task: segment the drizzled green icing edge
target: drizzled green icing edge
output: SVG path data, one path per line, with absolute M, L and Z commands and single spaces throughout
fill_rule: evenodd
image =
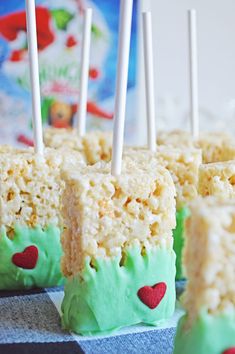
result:
M 173 231 L 173 235 L 174 241 L 173 247 L 176 254 L 176 280 L 179 280 L 184 278 L 184 274 L 182 266 L 182 253 L 184 244 L 185 234 L 185 221 L 190 214 L 189 208 L 188 207 L 184 207 L 176 211 L 176 227 Z
M 123 327 L 143 322 L 150 325 L 157 325 L 162 321 L 169 318 L 173 315 L 175 307 L 175 255 L 174 250 L 157 247 L 147 251 L 145 255 L 142 255 L 140 247 L 134 247 L 126 250 L 124 263 L 120 266 L 120 258 L 104 259 L 100 258 L 95 261 L 94 268 L 90 264 L 90 259 L 87 258 L 83 271 L 76 276 L 66 279 L 65 290 L 65 294 L 62 305 L 62 324 L 64 328 L 83 335 L 89 335 L 99 333 L 108 333 Z M 140 288 L 144 286 L 152 286 L 160 282 L 165 282 L 167 285 L 167 290 L 159 305 L 153 311 L 149 308 L 138 298 L 137 293 Z
M 55 226 L 49 226 L 44 230 L 38 226 L 34 228 L 30 228 L 26 226 L 16 225 L 14 229 L 14 234 L 12 238 L 10 238 L 6 235 L 6 231 L 3 226 L 0 230 L 0 290 L 26 289 L 38 287 L 50 287 L 60 285 L 64 283 L 60 268 L 60 259 L 62 254 L 62 250 L 60 240 L 60 229 Z M 23 252 L 25 248 L 33 245 L 37 247 L 39 254 L 37 263 L 35 269 L 23 269 L 13 264 L 12 257 L 15 253 Z
M 190 330 L 185 331 L 184 326 L 187 319 L 187 315 L 184 315 L 180 320 L 177 327 L 177 331 L 175 339 L 175 345 L 174 354 L 223 354 L 224 351 L 232 347 L 235 347 L 235 311 L 231 311 L 231 312 L 227 314 L 223 314 L 213 315 L 209 314 L 205 311 L 201 311 L 201 312 Z

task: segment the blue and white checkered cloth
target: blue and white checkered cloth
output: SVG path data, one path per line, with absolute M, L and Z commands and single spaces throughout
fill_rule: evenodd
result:
M 174 316 L 168 321 L 157 327 L 139 325 L 126 328 L 107 336 L 95 336 L 89 337 L 72 334 L 62 331 L 60 324 L 60 308 L 63 296 L 63 288 L 55 288 L 51 289 L 40 289 L 29 291 L 19 292 L 0 292 L 0 354 L 67 354 L 83 353 L 92 354 L 129 354 L 136 353 L 140 354 L 144 353 L 153 354 L 172 354 L 173 350 L 173 344 L 177 322 L 183 311 L 177 306 Z M 177 288 L 177 293 L 181 292 L 183 287 L 182 283 L 178 283 Z

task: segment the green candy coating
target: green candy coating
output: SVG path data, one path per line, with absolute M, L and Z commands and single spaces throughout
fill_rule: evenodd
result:
M 205 311 L 201 311 L 197 319 L 190 330 L 185 331 L 184 326 L 187 319 L 187 315 L 184 315 L 180 320 L 178 324 L 177 331 L 175 339 L 175 345 L 174 354 L 222 354 L 225 350 L 235 346 L 235 311 L 231 311 L 231 312 L 227 314 L 223 314 L 213 315 L 209 314 Z
M 163 320 L 170 318 L 173 315 L 175 307 L 175 254 L 173 250 L 159 247 L 155 247 L 148 251 L 142 256 L 140 247 L 136 246 L 127 250 L 122 265 L 120 257 L 104 259 L 100 258 L 96 260 L 95 264 L 90 265 L 90 259 L 87 258 L 83 271 L 76 276 L 66 279 L 65 290 L 65 294 L 62 305 L 62 323 L 63 327 L 77 333 L 84 335 L 89 335 L 99 333 L 109 333 L 124 326 L 134 325 L 141 322 L 151 325 L 157 325 Z M 159 304 L 155 309 L 151 309 L 140 300 L 137 294 L 138 290 L 144 286 L 152 286 L 160 282 L 165 282 L 167 286 L 165 295 Z
M 173 247 L 176 254 L 176 280 L 179 280 L 184 278 L 184 276 L 182 266 L 182 253 L 184 244 L 185 234 L 185 221 L 189 215 L 190 213 L 188 207 L 184 207 L 182 208 L 176 212 L 176 227 L 173 231 L 174 244 Z
M 14 234 L 12 238 L 9 238 L 4 227 L 1 228 L 0 233 L 0 290 L 27 289 L 37 287 L 50 287 L 60 285 L 64 283 L 60 268 L 60 259 L 62 254 L 62 250 L 60 240 L 60 229 L 55 226 L 48 226 L 48 228 L 44 230 L 38 226 L 34 228 L 30 228 L 26 226 L 16 225 L 14 229 Z M 38 259 L 34 269 L 24 269 L 16 266 L 12 261 L 12 257 L 14 254 L 23 252 L 28 246 L 36 246 L 38 250 Z

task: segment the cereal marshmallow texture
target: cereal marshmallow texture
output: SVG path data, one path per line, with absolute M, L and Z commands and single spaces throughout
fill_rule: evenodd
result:
M 141 169 L 130 162 L 124 161 L 122 174 L 116 178 L 110 174 L 110 166 L 95 165 L 87 167 L 78 173 L 64 170 L 63 175 L 66 185 L 63 195 L 63 213 L 66 229 L 62 237 L 64 256 L 62 263 L 63 272 L 66 276 L 75 275 L 84 267 L 86 255 L 92 260 L 98 257 L 105 258 L 122 255 L 123 248 L 134 245 L 138 245 L 144 248 L 159 245 L 172 249 L 172 230 L 175 226 L 175 188 L 169 172 L 161 166 L 153 169 Z
M 4 226 L 9 236 L 16 223 L 22 226 L 34 227 L 38 225 L 42 228 L 52 225 L 61 227 L 62 223 L 60 210 L 61 196 L 64 183 L 60 177 L 60 167 L 65 160 L 69 164 L 77 164 L 80 160 L 80 155 L 76 156 L 72 151 L 64 150 L 57 151 L 53 149 L 46 149 L 43 157 L 35 154 L 31 149 L 23 151 L 16 151 L 0 154 L 0 226 Z
M 92 165 L 100 161 L 104 161 L 109 162 L 111 158 L 112 144 L 112 134 L 109 132 L 94 131 L 86 133 L 83 137 L 79 137 L 76 129 L 66 129 L 52 128 L 48 128 L 44 130 L 44 138 L 46 146 L 56 148 L 56 149 L 65 146 L 69 148 L 79 152 L 88 165 Z
M 210 314 L 215 314 L 228 313 L 235 308 L 235 205 L 234 201 L 223 202 L 223 201 L 214 197 L 209 197 L 205 198 L 199 198 L 192 202 L 190 207 L 191 215 L 187 221 L 186 240 L 184 255 L 184 264 L 188 281 L 183 300 L 185 308 L 188 314 L 187 319 L 187 327 L 190 327 L 199 314 L 201 310 L 205 310 Z
M 199 184 L 198 188 L 199 194 L 203 196 L 207 196 L 211 195 L 226 199 L 235 198 L 235 161 L 225 161 L 227 162 L 222 162 L 206 164 L 201 164 L 199 171 Z
M 155 166 L 151 167 L 156 169 L 159 164 L 160 165 L 167 169 L 171 173 L 176 190 L 176 204 L 178 210 L 187 204 L 191 200 L 197 196 L 198 178 L 198 173 L 199 167 L 202 161 L 201 150 L 194 148 L 186 148 L 188 149 L 164 146 L 158 146 L 156 153 L 153 153 L 146 148 L 126 148 L 124 151 L 124 158 L 130 160 L 134 161 L 142 167 L 147 163 L 151 166 L 153 162 L 151 161 L 155 160 Z

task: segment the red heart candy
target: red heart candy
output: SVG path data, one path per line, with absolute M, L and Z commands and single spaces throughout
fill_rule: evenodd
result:
M 160 282 L 151 287 L 152 286 L 145 286 L 139 289 L 137 295 L 138 293 L 138 296 L 143 303 L 151 309 L 152 309 L 156 308 L 161 301 L 165 294 L 167 287 L 165 283 L 164 282 Z
M 38 250 L 36 246 L 30 246 L 26 248 L 25 248 L 23 252 L 14 254 L 12 257 L 12 262 L 18 267 L 25 269 L 34 269 L 37 263 L 38 257 Z
M 232 347 L 228 349 L 223 352 L 222 354 L 235 354 L 235 347 Z

